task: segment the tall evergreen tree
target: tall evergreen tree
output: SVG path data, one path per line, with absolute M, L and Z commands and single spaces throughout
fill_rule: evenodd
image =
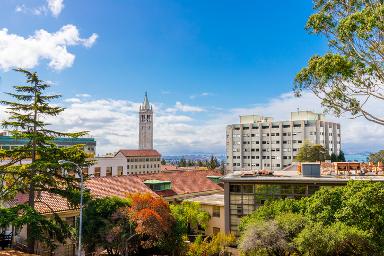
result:
M 9 224 L 27 225 L 27 234 L 28 252 L 33 253 L 36 240 L 43 242 L 50 246 L 54 246 L 54 238 L 62 242 L 70 233 L 67 226 L 54 213 L 54 218 L 49 219 L 45 218 L 36 211 L 35 207 L 36 195 L 45 192 L 62 196 L 74 206 L 78 203 L 80 187 L 78 178 L 74 175 L 68 175 L 76 168 L 69 164 L 62 166 L 58 163 L 59 159 L 73 162 L 82 167 L 89 165 L 86 154 L 83 150 L 83 144 L 64 148 L 60 148 L 53 142 L 56 137 L 67 137 L 74 138 L 85 135 L 87 132 L 65 133 L 51 130 L 46 120 L 47 117 L 55 117 L 65 109 L 49 103 L 53 100 L 58 99 L 61 95 L 49 95 L 44 92 L 51 86 L 39 79 L 37 73 L 21 69 L 15 69 L 26 76 L 26 84 L 14 86 L 14 93 L 6 93 L 13 100 L 2 100 L 0 103 L 7 107 L 8 119 L 2 122 L 3 128 L 9 130 L 13 139 L 24 139 L 28 142 L 23 146 L 0 151 L 0 158 L 6 162 L 0 166 L 0 177 L 4 182 L 0 186 L 0 201 L 12 198 L 19 193 L 28 194 L 28 205 L 16 206 L 12 210 L 19 211 L 16 218 Z

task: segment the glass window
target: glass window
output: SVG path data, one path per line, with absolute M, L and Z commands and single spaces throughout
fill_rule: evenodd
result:
M 214 206 L 213 209 L 213 217 L 217 217 L 220 218 L 220 207 L 218 206 Z
M 106 176 L 112 176 L 112 167 L 106 167 Z
M 118 174 L 117 172 L 118 177 L 119 176 L 122 176 L 123 174 L 123 166 L 118 166 L 117 169 Z
M 96 177 L 100 177 L 101 168 L 99 167 L 95 167 L 94 172 L 94 176 Z

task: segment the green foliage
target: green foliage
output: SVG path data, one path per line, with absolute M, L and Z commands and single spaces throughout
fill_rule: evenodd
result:
M 337 157 L 337 161 L 340 162 L 346 162 L 345 156 L 343 151 L 341 149 L 340 152 L 338 156 Z
M 239 229 L 241 233 L 241 241 L 240 248 L 248 255 L 282 255 L 286 254 L 309 255 L 382 255 L 384 251 L 384 186 L 383 182 L 361 181 L 350 181 L 346 186 L 330 188 L 324 187 L 311 196 L 297 200 L 288 199 L 270 202 L 259 208 L 252 214 L 242 218 Z M 272 244 L 273 239 L 279 243 Z M 270 226 L 270 233 L 266 232 Z
M 182 233 L 185 235 L 197 234 L 199 231 L 199 227 L 205 230 L 207 229 L 208 223 L 211 217 L 205 210 L 201 209 L 200 204 L 196 202 L 183 201 L 181 204 L 174 204 L 170 205 L 171 212 L 173 216 L 176 220 L 181 226 Z
M 303 162 L 311 162 L 324 161 L 328 159 L 330 159 L 330 157 L 327 150 L 321 145 L 317 144 L 312 144 L 305 140 L 303 144 L 300 148 L 295 158 L 296 161 Z
M 220 166 L 219 162 L 218 162 L 217 158 L 212 155 L 210 159 L 207 163 L 207 168 L 211 170 L 213 170 Z
M 98 247 L 106 249 L 111 250 L 119 246 L 115 243 L 109 242 L 111 240 L 106 238 L 113 228 L 116 223 L 118 218 L 115 215 L 119 208 L 130 205 L 130 201 L 126 199 L 122 199 L 117 197 L 108 197 L 104 198 L 96 199 L 90 201 L 87 203 L 83 213 L 83 241 L 86 252 L 89 253 L 95 252 Z
M 166 165 L 167 164 L 165 159 L 163 157 L 161 160 L 161 165 Z
M 206 237 L 204 240 L 201 235 L 197 237 L 195 241 L 190 245 L 185 255 L 188 256 L 209 256 L 224 255 L 227 251 L 227 247 L 234 244 L 235 240 L 236 240 L 234 234 L 229 234 L 219 233 L 212 236 Z
M 333 223 L 328 226 L 324 226 L 321 222 L 315 222 L 305 227 L 294 240 L 294 245 L 301 254 L 314 256 L 341 255 L 367 255 L 371 254 L 375 255 L 376 251 L 375 245 L 372 242 L 372 236 L 367 232 L 361 230 L 355 227 L 352 227 L 340 222 Z
M 384 163 L 384 150 L 381 150 L 375 153 L 371 153 L 368 158 L 368 161 L 371 162 L 375 163 L 376 165 L 379 161 L 380 162 Z
M 70 165 L 61 166 L 57 161 L 62 160 L 72 161 L 82 167 L 87 167 L 90 163 L 86 160 L 87 156 L 81 145 L 65 148 L 60 148 L 53 143 L 55 137 L 68 137 L 75 138 L 86 134 L 85 132 L 71 133 L 64 133 L 49 129 L 49 125 L 45 120 L 49 117 L 55 117 L 65 109 L 52 104 L 51 101 L 58 99 L 61 95 L 49 95 L 44 92 L 51 87 L 40 79 L 36 73 L 21 69 L 15 70 L 26 76 L 26 85 L 20 85 L 14 86 L 14 93 L 6 93 L 15 101 L 7 100 L 0 101 L 1 104 L 6 105 L 9 118 L 1 123 L 3 128 L 9 130 L 14 139 L 24 139 L 28 141 L 25 145 L 14 149 L 0 151 L 0 157 L 5 163 L 0 166 L 0 180 L 5 181 L 0 183 L 0 200 L 9 200 L 19 193 L 27 193 L 29 197 L 28 204 L 29 208 L 24 211 L 22 215 L 16 216 L 24 219 L 22 223 L 27 224 L 28 242 L 28 249 L 32 252 L 34 248 L 35 240 L 46 242 L 48 246 L 52 245 L 49 239 L 58 239 L 65 238 L 58 234 L 58 228 L 62 228 L 62 236 L 70 236 L 65 226 L 61 224 L 57 218 L 45 219 L 35 211 L 35 199 L 36 193 L 43 191 L 62 196 L 73 205 L 77 204 L 76 200 L 79 190 L 79 178 L 65 174 L 73 171 L 74 166 Z M 20 164 L 24 160 L 28 160 L 26 164 Z
M 384 4 L 382 0 L 362 1 L 314 0 L 315 13 L 308 18 L 306 28 L 310 33 L 324 35 L 329 43 L 330 51 L 322 56 L 315 55 L 309 61 L 307 66 L 296 75 L 294 88 L 296 95 L 300 96 L 303 90 L 310 90 L 321 99 L 324 107 L 338 116 L 346 112 L 355 117 L 362 116 L 371 121 L 383 125 L 384 121 L 383 117 L 376 113 L 369 111 L 366 106 L 367 101 L 374 105 L 384 99 L 384 93 L 380 85 L 384 84 L 384 39 L 383 35 L 384 27 Z

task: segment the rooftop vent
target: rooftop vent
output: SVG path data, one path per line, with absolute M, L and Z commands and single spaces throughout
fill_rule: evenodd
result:
M 217 184 L 221 182 L 220 181 L 221 176 L 207 176 L 207 178 L 211 180 L 213 182 Z
M 320 177 L 320 163 L 301 163 L 302 176 L 305 177 Z
M 155 191 L 159 191 L 170 190 L 171 188 L 171 181 L 152 180 L 147 180 L 143 182 L 145 183 L 144 184 L 150 188 L 151 190 Z

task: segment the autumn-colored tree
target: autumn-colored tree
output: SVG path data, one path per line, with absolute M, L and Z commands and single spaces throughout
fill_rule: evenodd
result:
M 163 199 L 159 197 L 153 197 L 150 193 L 141 194 L 138 193 L 130 195 L 131 202 L 131 206 L 126 208 L 125 212 L 136 225 L 135 230 L 136 234 L 140 237 L 140 244 L 144 249 L 154 247 L 162 240 L 166 238 L 171 231 L 172 227 L 175 223 L 175 221 L 171 214 L 169 204 Z

